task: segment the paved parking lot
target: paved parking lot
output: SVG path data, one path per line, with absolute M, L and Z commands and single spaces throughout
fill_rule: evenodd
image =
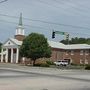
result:
M 0 90 L 90 90 L 90 71 L 78 70 L 63 70 L 52 68 L 44 68 L 32 67 L 28 67 L 10 64 L 6 64 L 2 65 L 0 63 Z

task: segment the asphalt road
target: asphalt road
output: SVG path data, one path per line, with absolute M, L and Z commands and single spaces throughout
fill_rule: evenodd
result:
M 28 67 L 28 69 L 29 70 L 24 70 L 27 69 L 27 68 L 22 69 L 22 68 L 17 69 L 9 68 L 0 68 L 0 90 L 90 90 L 90 71 L 78 70 L 62 70 L 54 69 L 50 69 L 42 68 L 44 69 L 38 68 L 30 68 L 30 71 Z

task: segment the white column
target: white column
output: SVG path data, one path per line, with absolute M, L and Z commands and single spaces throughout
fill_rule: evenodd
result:
M 24 35 L 25 31 L 24 33 L 24 28 L 22 31 L 22 35 Z
M 8 48 L 6 48 L 6 56 L 5 61 L 7 64 L 8 60 Z
M 13 63 L 13 48 L 11 48 L 11 63 Z
M 2 47 L 1 54 L 1 62 L 3 62 L 3 49 Z
M 16 58 L 16 63 L 18 63 L 19 57 L 19 49 L 17 47 Z

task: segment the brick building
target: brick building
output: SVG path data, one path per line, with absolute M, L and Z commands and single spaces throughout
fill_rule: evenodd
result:
M 53 61 L 60 60 L 64 60 L 62 59 L 68 60 L 72 63 L 77 64 L 90 64 L 90 45 L 86 44 L 79 44 L 65 45 L 61 43 L 57 42 L 49 41 L 49 43 L 52 48 L 52 54 L 51 58 Z

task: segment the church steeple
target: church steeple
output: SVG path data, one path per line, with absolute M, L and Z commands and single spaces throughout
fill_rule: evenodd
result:
M 22 13 L 20 13 L 19 24 L 17 25 L 22 26 Z
M 22 13 L 20 13 L 20 16 L 18 26 L 16 30 L 16 33 L 15 38 L 19 40 L 20 41 L 24 40 L 23 39 L 22 37 L 25 37 L 24 34 L 25 36 L 24 31 L 24 30 L 22 22 Z

